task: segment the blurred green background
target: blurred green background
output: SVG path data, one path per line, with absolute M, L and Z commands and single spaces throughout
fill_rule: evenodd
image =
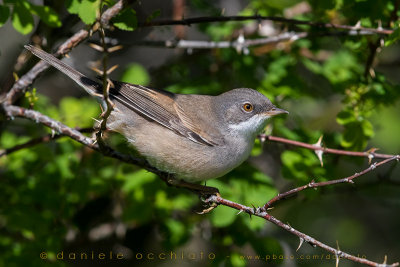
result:
M 233 88 L 248 87 L 256 89 L 270 98 L 274 104 L 289 111 L 290 115 L 272 118 L 265 133 L 314 144 L 322 134 L 326 147 L 360 151 L 378 147 L 380 153 L 399 154 L 400 49 L 398 43 L 398 1 L 352 0 L 315 1 L 280 0 L 222 1 L 159 1 L 133 1 L 123 17 L 115 18 L 117 29 L 105 32 L 110 42 L 123 44 L 125 48 L 110 55 L 109 65 L 119 64 L 119 68 L 109 76 L 115 79 L 168 90 L 177 93 L 217 94 Z M 61 138 L 56 141 L 41 144 L 0 157 L 0 266 L 42 266 L 48 264 L 59 266 L 79 265 L 84 266 L 258 266 L 334 266 L 335 260 L 326 251 L 305 244 L 296 252 L 299 239 L 272 224 L 222 206 L 205 215 L 196 214 L 204 208 L 198 197 L 187 191 L 166 186 L 157 176 L 141 169 L 103 156 L 67 138 Z M 349 253 L 381 263 L 388 254 L 388 263 L 400 260 L 400 215 L 400 171 L 396 163 L 390 163 L 356 180 L 354 185 L 345 184 L 305 191 L 278 203 L 270 213 L 282 221 L 320 241 Z M 327 154 L 322 167 L 314 152 L 282 144 L 256 141 L 251 158 L 241 166 L 222 178 L 208 181 L 207 185 L 218 187 L 223 197 L 248 206 L 261 206 L 277 194 L 312 181 L 325 181 L 349 176 L 368 167 L 368 159 Z M 21 55 L 23 45 L 31 42 L 39 43 L 48 51 L 86 25 L 94 22 L 100 1 L 94 0 L 42 1 L 9 0 L 0 2 L 0 93 L 6 92 L 13 85 L 14 74 L 23 75 L 38 60 L 25 52 Z M 37 110 L 72 127 L 91 127 L 100 114 L 99 106 L 67 78 L 50 68 L 17 104 Z M 137 28 L 137 21 L 203 16 L 225 15 L 266 15 L 329 23 L 377 28 L 380 24 L 384 27 L 395 29 L 392 35 L 350 36 L 337 29 L 256 21 L 196 24 L 190 27 L 174 26 Z M 139 42 L 182 39 L 223 41 L 236 39 L 242 34 L 247 40 L 279 35 L 285 31 L 310 33 L 308 38 L 248 48 L 248 53 L 230 49 L 170 49 L 162 46 L 138 45 Z M 0 151 L 52 132 L 41 125 L 22 119 L 6 120 L 3 115 L 0 126 Z M 66 62 L 90 76 L 96 76 L 89 68 L 96 65 L 103 56 L 88 46 L 88 42 L 98 43 L 100 37 L 96 34 L 72 51 Z M 120 135 L 110 133 L 107 140 L 116 150 L 134 154 Z M 366 71 L 367 60 L 378 46 L 371 68 L 373 72 Z M 353 262 L 342 260 L 340 266 L 359 266 Z M 88 253 L 89 260 L 80 260 L 81 253 Z M 105 259 L 98 259 L 99 253 L 105 253 Z M 380 37 L 387 42 L 381 48 Z M 125 257 L 117 260 L 118 253 Z

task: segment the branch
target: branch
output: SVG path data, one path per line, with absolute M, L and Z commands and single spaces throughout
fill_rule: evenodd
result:
M 49 67 L 49 65 L 42 61 L 40 61 L 28 72 L 24 75 L 17 81 L 15 83 L 11 89 L 7 94 L 4 103 L 10 105 L 23 94 L 27 87 L 31 85 L 38 76 L 41 73 Z M 98 26 L 94 25 L 91 30 L 81 30 L 68 39 L 58 47 L 57 51 L 54 55 L 57 57 L 65 54 L 69 52 L 80 43 L 86 39 L 89 38 L 92 33 L 98 30 Z M 104 27 L 108 25 L 112 17 L 119 13 L 123 9 L 124 0 L 119 0 L 116 4 L 104 12 L 100 19 Z
M 370 159 L 375 158 L 385 159 L 394 157 L 398 157 L 400 155 L 398 155 L 375 153 L 376 149 L 371 149 L 368 151 L 363 152 L 351 151 L 342 150 L 323 147 L 319 144 L 310 144 L 302 142 L 292 140 L 280 137 L 272 136 L 263 134 L 259 136 L 261 138 L 276 142 L 288 144 L 295 146 L 301 147 L 312 150 L 317 151 L 321 151 L 322 153 L 326 153 L 342 155 L 361 157 L 365 157 Z
M 336 31 L 334 32 L 315 33 L 301 32 L 284 32 L 275 36 L 272 36 L 264 38 L 249 39 L 245 39 L 243 35 L 239 35 L 237 39 L 233 41 L 214 41 L 192 40 L 176 40 L 156 41 L 150 40 L 138 42 L 133 43 L 133 45 L 138 45 L 160 47 L 174 48 L 191 49 L 203 49 L 226 48 L 234 48 L 238 51 L 240 51 L 244 48 L 255 46 L 278 43 L 288 41 L 295 41 L 309 37 L 336 36 L 348 36 L 371 35 L 376 34 L 366 31 Z M 119 42 L 114 39 L 108 39 L 107 41 L 111 43 Z
M 343 258 L 366 265 L 380 267 L 392 267 L 399 266 L 398 262 L 388 265 L 385 261 L 382 265 L 371 261 L 364 258 L 360 258 L 329 246 L 319 241 L 314 238 L 299 231 L 277 219 L 261 208 L 254 208 L 250 207 L 225 199 L 220 196 L 213 195 L 204 201 L 211 204 L 212 203 L 225 206 L 247 213 L 251 216 L 252 215 L 262 218 L 272 223 L 294 235 L 300 238 L 300 242 L 299 249 L 304 241 L 315 247 L 319 247 L 335 255 L 337 259 L 337 267 L 338 265 L 338 261 Z
M 115 158 L 127 163 L 134 164 L 162 176 L 162 172 L 156 169 L 149 164 L 145 160 L 133 157 L 132 156 L 120 153 L 107 146 L 101 149 L 98 144 L 94 143 L 92 139 L 84 135 L 79 131 L 75 129 L 69 127 L 37 111 L 27 109 L 17 106 L 10 105 L 6 105 L 4 108 L 6 114 L 10 114 L 12 119 L 15 117 L 20 117 L 24 118 L 29 119 L 37 123 L 40 123 L 50 128 L 60 135 L 68 136 L 74 140 L 88 147 L 100 152 L 105 156 Z
M 152 46 L 172 48 L 195 49 L 203 49 L 226 48 L 234 48 L 238 51 L 241 51 L 245 48 L 262 45 L 274 43 L 278 43 L 284 41 L 293 41 L 307 37 L 309 33 L 303 32 L 299 33 L 295 32 L 285 32 L 276 36 L 264 38 L 252 39 L 245 39 L 242 34 L 234 41 L 218 41 L 220 42 L 212 41 L 190 40 L 178 40 L 156 41 L 146 41 L 134 43 L 136 45 Z
M 176 25 L 181 25 L 190 26 L 193 24 L 215 22 L 242 21 L 252 20 L 259 21 L 267 20 L 281 23 L 297 25 L 308 25 L 313 27 L 322 28 L 327 28 L 340 29 L 359 32 L 362 31 L 378 34 L 388 35 L 394 32 L 392 29 L 376 28 L 367 28 L 356 25 L 356 26 L 334 24 L 332 23 L 326 23 L 309 21 L 292 19 L 288 19 L 283 17 L 269 16 L 263 16 L 256 15 L 252 16 L 242 16 L 200 17 L 190 18 L 179 20 L 162 20 L 146 22 L 142 22 L 137 25 L 140 27 L 165 26 Z
M 262 209 L 265 211 L 278 201 L 283 199 L 291 195 L 292 195 L 309 188 L 314 188 L 327 186 L 342 183 L 349 183 L 354 184 L 354 179 L 363 175 L 377 168 L 378 167 L 383 165 L 394 160 L 398 160 L 400 159 L 400 155 L 396 155 L 381 161 L 377 163 L 376 162 L 372 164 L 366 169 L 358 173 L 356 173 L 351 176 L 340 179 L 333 180 L 322 182 L 315 183 L 313 179 L 309 184 L 295 188 L 283 193 L 279 194 L 275 197 L 270 200 L 264 205 Z

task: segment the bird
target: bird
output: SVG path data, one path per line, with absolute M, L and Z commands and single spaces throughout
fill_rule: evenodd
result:
M 114 106 L 107 120 L 106 129 L 122 134 L 131 145 L 154 167 L 186 182 L 196 183 L 223 176 L 244 162 L 249 156 L 257 136 L 265 127 L 270 117 L 288 112 L 273 105 L 269 99 L 258 91 L 248 88 L 239 88 L 230 90 L 218 95 L 178 94 L 162 90 L 116 81 L 112 81 L 109 91 L 109 97 Z M 99 82 L 89 78 L 50 54 L 31 45 L 26 45 L 25 48 L 41 59 L 59 70 L 74 81 L 87 92 L 94 97 L 104 106 L 103 85 Z

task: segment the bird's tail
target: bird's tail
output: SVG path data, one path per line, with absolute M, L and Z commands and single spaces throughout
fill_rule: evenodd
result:
M 38 57 L 62 72 L 74 81 L 80 86 L 88 93 L 92 96 L 96 98 L 99 102 L 103 102 L 103 97 L 101 93 L 102 89 L 101 90 L 102 86 L 98 83 L 92 80 L 63 62 L 52 55 L 42 50 L 31 45 L 25 45 L 24 47 Z

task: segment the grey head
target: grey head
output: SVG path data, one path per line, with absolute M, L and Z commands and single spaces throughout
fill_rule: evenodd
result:
M 219 115 L 219 120 L 223 125 L 220 124 L 227 134 L 245 138 L 246 139 L 253 139 L 266 127 L 267 119 L 272 116 L 288 112 L 273 105 L 268 98 L 256 90 L 248 88 L 237 88 L 229 91 L 215 97 L 214 100 L 214 107 Z

